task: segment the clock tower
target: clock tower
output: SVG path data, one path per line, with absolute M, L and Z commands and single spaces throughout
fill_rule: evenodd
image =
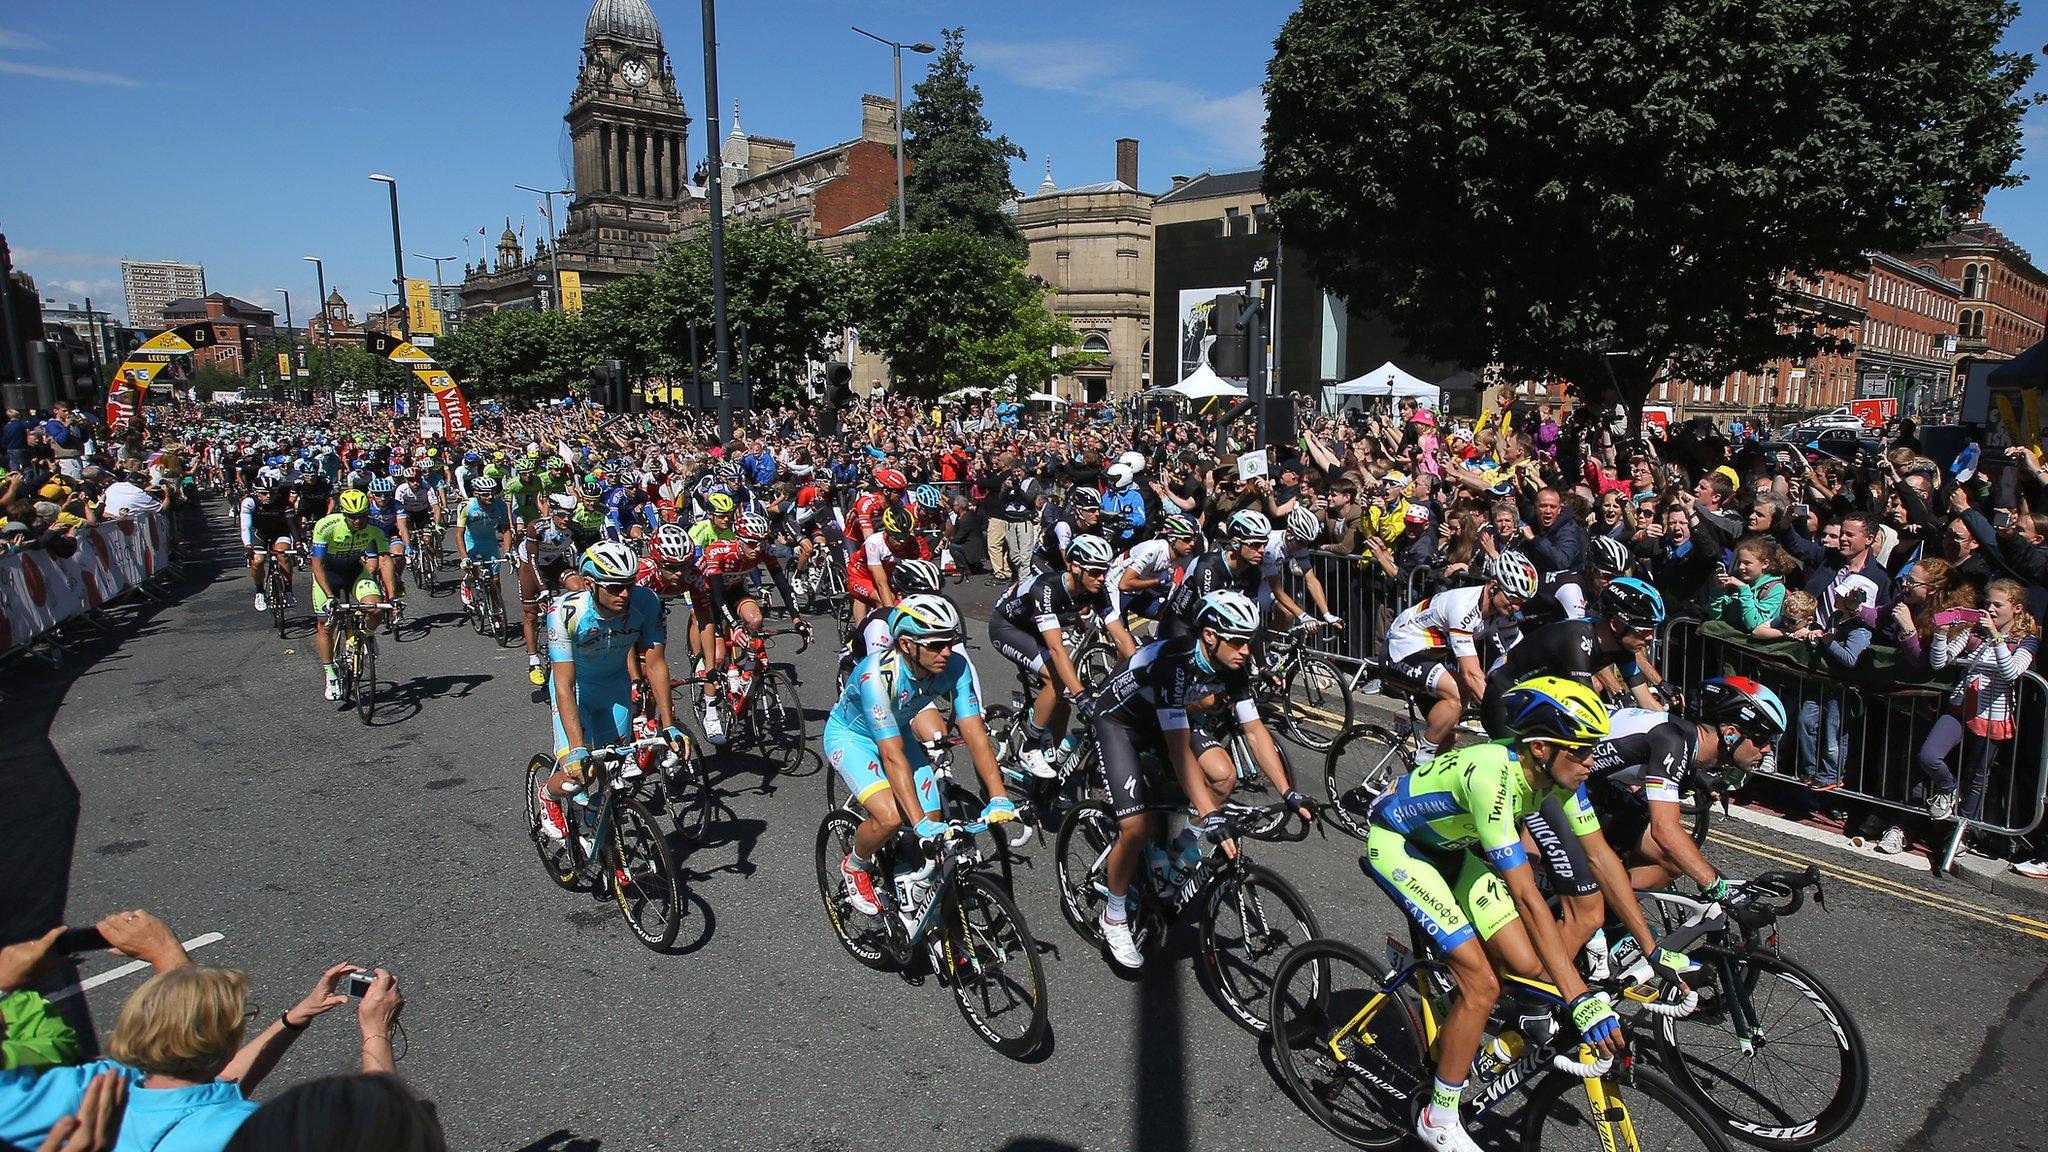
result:
M 572 144 L 574 193 L 559 253 L 603 260 L 652 261 L 675 232 L 675 208 L 688 198 L 687 117 L 655 17 L 644 0 L 595 0 L 586 20 L 580 70 L 566 119 Z

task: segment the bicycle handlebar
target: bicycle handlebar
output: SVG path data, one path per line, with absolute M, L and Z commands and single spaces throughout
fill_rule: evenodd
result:
M 786 627 L 753 629 L 741 628 L 746 634 L 763 640 L 776 636 L 787 635 L 795 635 L 799 637 L 799 654 L 807 649 L 813 631 L 792 626 Z
M 1825 910 L 1825 898 L 1818 865 L 1809 865 L 1803 871 L 1781 870 L 1763 873 L 1743 884 L 1738 892 L 1746 898 L 1730 911 L 1745 927 L 1760 927 L 1774 919 L 1795 913 L 1803 906 L 1806 888 L 1813 888 L 1816 904 Z
M 1227 822 L 1232 838 L 1243 837 L 1281 843 L 1304 841 L 1309 833 L 1311 825 L 1284 801 L 1264 806 L 1245 806 L 1226 803 L 1221 810 Z M 1282 821 L 1270 831 L 1255 837 L 1244 831 L 1243 826 L 1258 819 L 1275 813 L 1282 813 Z M 1290 832 L 1290 826 L 1296 826 L 1298 830 Z

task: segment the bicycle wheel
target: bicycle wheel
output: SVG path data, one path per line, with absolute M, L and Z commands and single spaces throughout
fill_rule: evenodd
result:
M 501 647 L 507 647 L 519 640 L 508 627 L 502 589 L 495 572 L 487 585 L 490 615 L 489 630 Z
M 1114 672 L 1117 661 L 1117 653 L 1112 645 L 1105 643 L 1095 643 L 1086 648 L 1075 662 L 1076 668 L 1083 684 L 1100 687 L 1107 685 Z
M 359 664 L 355 676 L 355 704 L 360 721 L 364 724 L 369 724 L 374 714 L 377 685 L 375 670 L 376 666 L 376 649 L 373 637 L 365 635 L 359 640 L 357 646 L 357 657 Z
M 557 840 L 547 834 L 543 828 L 539 810 L 538 789 L 555 771 L 554 759 L 546 754 L 536 754 L 529 763 L 524 794 L 526 814 L 531 836 L 542 863 L 552 881 L 560 887 L 571 890 L 578 888 L 580 868 L 575 849 L 568 839 Z
M 614 795 L 611 799 L 611 834 L 605 845 L 605 867 L 608 886 L 633 935 L 645 945 L 658 951 L 671 947 L 679 931 L 684 912 L 677 869 L 656 819 L 639 800 Z
M 1861 1032 L 1838 996 L 1806 967 L 1780 954 L 1719 952 L 1701 955 L 1702 970 L 1687 974 L 1687 983 L 1701 993 L 1700 1008 L 1686 1018 L 1659 1017 L 1653 1036 L 1658 1065 L 1736 1140 L 1770 1149 L 1809 1149 L 1837 1139 L 1855 1122 L 1865 1104 L 1869 1083 L 1869 1060 Z
M 488 626 L 485 600 L 482 589 L 476 580 L 465 576 L 464 583 L 470 590 L 470 600 L 466 611 L 471 625 L 479 636 L 486 635 Z
M 285 600 L 290 591 L 290 585 L 282 576 L 279 570 L 280 563 L 274 556 L 268 563 L 267 581 L 269 589 L 267 598 L 273 625 L 281 637 L 286 633 Z
M 1313 751 L 1329 751 L 1339 735 L 1352 725 L 1354 705 L 1342 675 L 1330 661 L 1316 656 L 1303 656 L 1294 666 L 1286 681 L 1283 711 L 1285 732 L 1292 740 Z
M 1659 1074 L 1639 1064 L 1624 1078 L 1612 1076 L 1588 1080 L 1559 1071 L 1543 1078 L 1529 1094 L 1520 1146 L 1526 1152 L 1556 1152 L 1560 1149 L 1610 1150 L 1620 1148 L 1652 1152 L 1696 1151 L 1727 1152 L 1728 1144 L 1707 1114 L 1687 1095 Z
M 1037 944 L 1019 912 L 997 881 L 981 872 L 967 871 L 956 875 L 947 909 L 941 952 L 949 967 L 948 981 L 963 1016 L 987 1045 L 1013 1060 L 1034 1054 L 1042 1044 L 1048 1021 L 1046 989 Z
M 1332 744 L 1325 758 L 1325 789 L 1329 804 L 1326 811 L 1334 826 L 1363 841 L 1369 829 L 1368 810 L 1371 803 L 1385 787 L 1409 768 L 1412 743 L 1381 724 L 1361 724 L 1348 727 Z
M 715 804 L 715 800 L 706 767 L 694 748 L 694 743 L 685 737 L 684 748 L 672 767 L 664 767 L 662 774 L 662 788 L 675 832 L 691 844 L 701 844 L 707 836 Z
M 888 931 L 883 912 L 868 914 L 851 907 L 841 869 L 842 862 L 852 852 L 855 834 L 863 816 L 843 810 L 835 810 L 826 816 L 817 833 L 815 859 L 820 896 L 834 931 L 845 950 L 864 966 L 885 971 L 893 966 L 893 954 L 888 945 Z
M 1213 996 L 1235 1022 L 1257 1036 L 1269 1031 L 1267 1012 L 1277 964 L 1295 947 L 1319 935 L 1316 918 L 1297 889 L 1283 877 L 1262 865 L 1248 863 L 1225 872 L 1220 882 L 1210 886 L 1202 903 L 1198 934 L 1202 975 Z
M 1119 823 L 1108 803 L 1090 799 L 1071 808 L 1063 820 L 1055 841 L 1055 861 L 1063 914 L 1070 926 L 1085 942 L 1100 944 L 1100 934 L 1097 922 L 1107 902 L 1106 862 L 1109 851 L 1120 833 Z
M 757 740 L 761 745 L 780 749 L 801 748 L 807 741 L 807 723 L 794 681 L 788 674 L 776 669 L 768 668 L 762 670 L 756 681 L 749 710 L 749 722 L 755 727 Z
M 1268 1008 L 1275 1066 L 1294 1101 L 1328 1131 L 1357 1148 L 1386 1148 L 1404 1145 L 1410 1138 L 1417 1109 L 1428 1094 L 1434 1074 L 1422 1032 L 1403 989 L 1387 990 L 1388 976 L 1384 963 L 1344 941 L 1317 939 L 1295 949 L 1279 962 Z

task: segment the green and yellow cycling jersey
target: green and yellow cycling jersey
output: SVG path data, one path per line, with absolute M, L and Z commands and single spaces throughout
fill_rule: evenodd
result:
M 1508 743 L 1481 743 L 1455 749 L 1404 775 L 1373 805 L 1373 822 L 1399 833 L 1426 848 L 1438 850 L 1477 850 L 1497 869 L 1507 869 L 1527 862 L 1520 834 L 1521 820 L 1535 813 L 1549 795 L 1559 795 L 1571 830 L 1579 835 L 1599 830 L 1599 824 L 1584 786 L 1572 791 L 1533 787 L 1517 753 Z
M 716 523 L 708 518 L 697 522 L 690 527 L 688 534 L 693 544 L 700 548 L 706 547 L 715 542 L 737 539 L 736 532 L 731 528 L 720 529 Z
M 352 528 L 342 513 L 331 513 L 316 523 L 311 540 L 312 555 L 321 559 L 328 565 L 359 566 L 365 555 L 381 555 L 389 550 L 389 538 L 374 522 L 366 521 L 361 528 Z
M 534 519 L 538 512 L 539 500 L 544 493 L 542 481 L 538 476 L 515 474 L 504 482 L 502 489 L 504 497 L 515 515 L 522 520 Z

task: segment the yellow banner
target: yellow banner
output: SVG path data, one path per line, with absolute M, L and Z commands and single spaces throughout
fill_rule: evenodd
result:
M 448 373 L 435 367 L 414 369 L 414 376 L 436 396 L 456 388 L 456 383 Z
M 281 379 L 287 379 L 291 377 L 292 371 L 290 355 L 281 351 L 277 356 L 278 369 Z
M 431 286 L 427 280 L 408 278 L 405 282 L 409 330 L 416 334 L 441 335 L 441 318 L 432 301 Z
M 583 306 L 583 300 L 580 273 L 573 271 L 560 272 L 560 292 L 563 311 L 570 313 L 579 312 Z

